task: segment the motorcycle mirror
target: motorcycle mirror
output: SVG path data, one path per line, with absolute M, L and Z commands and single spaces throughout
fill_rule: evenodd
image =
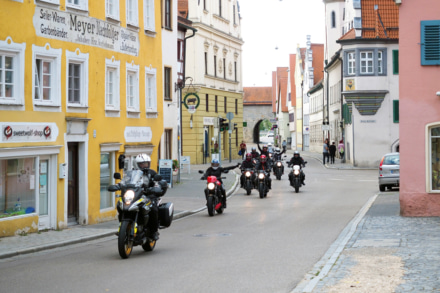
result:
M 205 171 L 199 170 L 198 173 L 203 174 L 204 172 Z
M 114 179 L 119 179 L 120 181 L 121 177 L 121 174 L 117 172 L 115 172 L 113 176 Z
M 120 190 L 119 186 L 117 185 L 111 185 L 109 186 L 108 187 L 108 191 L 113 192 Z

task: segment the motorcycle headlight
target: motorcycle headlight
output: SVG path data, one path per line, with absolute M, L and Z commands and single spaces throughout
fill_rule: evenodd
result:
M 265 176 L 264 173 L 261 173 L 258 175 L 259 179 L 264 179 Z
M 212 183 L 208 183 L 207 187 L 209 190 L 213 190 L 215 187 L 215 183 L 214 183 L 210 182 Z
M 278 162 L 277 165 L 279 167 L 281 167 L 282 163 L 280 162 Z
M 250 177 L 251 175 L 251 174 L 248 170 L 245 174 L 246 177 Z
M 124 195 L 123 198 L 124 203 L 127 205 L 131 204 L 132 200 L 133 201 L 135 194 L 133 190 L 127 190 Z
M 300 171 L 298 170 L 294 170 L 294 173 L 296 176 L 300 174 Z

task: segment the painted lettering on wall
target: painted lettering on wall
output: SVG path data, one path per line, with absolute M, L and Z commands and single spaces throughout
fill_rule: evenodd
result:
M 38 36 L 98 47 L 104 48 L 110 50 L 128 54 L 138 56 L 139 52 L 139 39 L 137 33 L 112 24 L 105 21 L 89 17 L 74 14 L 69 12 L 65 12 L 54 10 L 47 8 L 36 7 L 35 13 L 33 19 L 34 27 Z

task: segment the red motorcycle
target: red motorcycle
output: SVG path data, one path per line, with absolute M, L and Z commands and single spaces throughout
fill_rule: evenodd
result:
M 221 189 L 222 182 L 215 176 L 209 176 L 206 178 L 207 182 L 207 186 L 205 189 L 205 195 L 207 202 L 207 208 L 209 216 L 214 216 L 216 211 L 218 214 L 222 214 L 224 210 L 223 198 L 222 194 Z M 206 180 L 202 176 L 201 180 Z M 221 179 L 225 179 L 227 177 L 221 177 Z M 205 173 L 200 170 L 199 173 Z

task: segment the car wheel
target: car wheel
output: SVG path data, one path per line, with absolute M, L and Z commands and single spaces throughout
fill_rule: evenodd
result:
M 381 192 L 385 191 L 385 186 L 381 185 L 380 184 L 379 188 Z

